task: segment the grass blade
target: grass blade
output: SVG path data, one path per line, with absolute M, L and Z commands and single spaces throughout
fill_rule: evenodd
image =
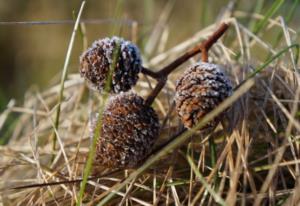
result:
M 92 166 L 96 151 L 96 147 L 98 139 L 101 135 L 102 118 L 106 102 L 109 96 L 110 88 L 111 90 L 112 75 L 115 68 L 117 64 L 117 59 L 119 58 L 120 52 L 120 42 L 116 42 L 116 47 L 113 52 L 113 60 L 111 65 L 110 63 L 108 78 L 105 83 L 104 92 L 102 96 L 103 100 L 100 106 L 99 110 L 99 114 L 96 125 L 92 140 L 92 143 L 89 150 L 88 157 L 85 168 L 84 169 L 83 175 L 83 179 L 80 186 L 79 196 L 76 206 L 80 206 L 82 201 L 88 178 L 92 169 Z
M 290 49 L 295 47 L 296 51 L 295 58 L 295 64 L 297 64 L 299 56 L 299 44 L 293 44 L 285 48 L 280 51 L 275 55 L 268 60 L 261 66 L 256 69 L 255 70 L 255 71 L 248 76 L 247 79 L 254 77 L 255 75 L 259 73 L 267 66 L 279 57 Z
M 63 70 L 61 78 L 60 88 L 58 104 L 56 111 L 55 124 L 55 126 L 54 124 L 56 130 L 58 129 L 60 116 L 61 109 L 61 105 L 63 98 L 64 87 L 64 83 L 67 77 L 67 73 L 71 55 L 73 48 L 74 43 L 76 35 L 80 21 L 81 16 L 86 2 L 84 0 L 81 4 L 81 5 L 74 27 L 71 38 L 69 44 L 65 60 L 63 68 Z M 52 136 L 53 138 L 52 149 L 55 150 L 57 138 L 55 133 L 54 131 Z
M 256 34 L 263 28 L 265 27 L 268 21 L 268 19 L 274 15 L 282 5 L 284 2 L 284 0 L 276 0 L 272 5 L 270 9 L 266 12 L 266 14 L 263 19 L 259 22 L 258 23 L 254 28 L 253 33 Z
M 189 155 L 186 155 L 187 159 L 191 167 L 195 174 L 202 184 L 206 189 L 212 196 L 217 203 L 223 206 L 227 205 L 226 203 L 221 196 L 217 194 L 211 186 L 207 183 L 205 179 L 201 174 L 194 163 L 192 159 Z

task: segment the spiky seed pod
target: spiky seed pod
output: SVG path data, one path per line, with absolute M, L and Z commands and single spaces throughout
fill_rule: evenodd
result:
M 159 135 L 159 120 L 157 115 L 153 109 L 149 106 L 144 104 L 143 98 L 131 92 L 121 93 L 111 98 L 106 107 L 102 117 L 102 123 L 101 134 L 97 142 L 95 164 L 102 165 L 111 168 L 131 168 L 137 165 L 141 160 L 145 159 L 152 150 L 155 141 Z
M 81 76 L 85 78 L 91 88 L 101 92 L 103 91 L 110 72 L 109 71 L 112 67 L 115 58 L 116 58 L 115 67 L 112 73 L 112 81 L 111 88 L 110 92 L 114 93 L 118 93 L 122 91 L 128 91 L 131 87 L 135 85 L 138 79 L 138 74 L 141 70 L 142 66 L 141 67 L 142 61 L 140 55 L 139 49 L 132 43 L 116 36 L 111 38 L 106 38 L 95 41 L 90 48 L 85 51 L 80 57 L 80 72 Z M 114 51 L 119 48 L 119 52 Z M 118 56 L 113 56 L 118 53 Z
M 226 98 L 232 94 L 232 87 L 230 82 L 220 66 L 215 64 L 201 62 L 196 64 L 189 67 L 180 78 L 176 81 L 176 93 L 175 98 L 176 108 L 177 112 L 183 123 L 187 128 L 191 128 L 197 124 L 202 117 L 211 111 L 215 108 Z M 212 127 L 216 125 L 220 119 L 222 115 L 219 116 L 207 124 L 204 128 Z

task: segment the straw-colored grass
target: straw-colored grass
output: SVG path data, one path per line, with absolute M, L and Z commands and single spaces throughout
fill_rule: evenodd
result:
M 199 60 L 198 55 L 171 74 L 166 85 L 152 105 L 161 119 L 161 134 L 153 153 L 144 163 L 135 169 L 125 170 L 117 170 L 107 169 L 99 165 L 93 165 L 91 176 L 98 177 L 87 180 L 86 188 L 81 190 L 83 196 L 78 196 L 91 142 L 88 125 L 93 112 L 97 112 L 106 98 L 88 90 L 79 74 L 69 74 L 64 83 L 63 98 L 58 98 L 57 94 L 61 91 L 60 84 L 41 92 L 35 90 L 28 93 L 24 106 L 17 105 L 12 101 L 0 116 L 0 128 L 5 123 L 7 116 L 13 113 L 19 113 L 18 121 L 14 125 L 13 132 L 7 144 L 0 146 L 0 204 L 7 205 L 74 205 L 82 200 L 85 205 L 214 205 L 300 205 L 300 148 L 299 144 L 300 128 L 298 107 L 300 100 L 298 52 L 300 47 L 295 42 L 299 35 L 281 18 L 271 17 L 283 1 L 276 1 L 267 17 L 255 14 L 250 17 L 241 11 L 233 11 L 223 12 L 224 16 L 219 18 L 231 24 L 230 30 L 226 33 L 226 37 L 215 44 L 209 54 L 212 62 L 223 65 L 236 88 L 234 94 L 208 115 L 193 130 L 184 130 L 174 110 L 173 98 L 175 90 L 175 81 L 187 65 Z M 164 30 L 157 26 L 148 43 L 149 54 L 156 54 L 144 62 L 151 68 L 160 68 L 165 65 L 208 36 L 214 31 L 218 22 L 202 29 L 184 41 L 167 50 L 163 49 L 168 40 Z M 198 129 L 215 116 L 227 108 L 226 117 L 211 133 L 199 133 Z M 146 98 L 156 83 L 153 79 L 141 75 L 135 91 Z M 283 35 L 279 45 L 275 47 L 263 38 L 263 33 L 275 28 Z M 169 3 L 160 23 L 162 27 L 168 23 L 166 15 L 170 15 L 171 4 Z M 52 150 L 52 135 L 55 131 L 60 148 Z M 57 128 L 54 120 L 58 105 L 60 99 L 60 116 Z M 249 28 L 241 23 L 244 18 L 250 18 L 252 23 Z M 260 58 L 255 51 L 259 49 L 264 55 Z M 165 144 L 174 134 L 176 138 Z M 20 186 L 26 187 L 13 189 Z

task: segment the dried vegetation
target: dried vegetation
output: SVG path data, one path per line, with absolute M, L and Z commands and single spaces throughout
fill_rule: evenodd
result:
M 138 168 L 127 170 L 115 170 L 97 166 L 93 167 L 92 177 L 88 182 L 83 201 L 87 205 L 105 204 L 110 205 L 213 205 L 217 203 L 224 205 L 298 205 L 300 197 L 300 154 L 299 139 L 300 126 L 298 112 L 300 90 L 299 65 L 297 61 L 298 49 L 284 49 L 291 45 L 297 37 L 296 32 L 287 26 L 281 17 L 273 19 L 268 18 L 262 31 L 253 33 L 239 22 L 247 15 L 240 11 L 225 10 L 222 21 L 231 22 L 231 27 L 225 38 L 215 44 L 210 51 L 210 61 L 224 66 L 235 88 L 239 86 L 251 73 L 256 84 L 244 89 L 237 101 L 232 102 L 224 120 L 212 131 L 205 133 L 194 132 L 184 143 L 171 150 L 164 144 L 177 133 L 183 133 L 182 124 L 176 114 L 174 102 L 175 81 L 182 73 L 187 65 L 199 61 L 199 56 L 194 57 L 170 75 L 165 87 L 155 100 L 153 106 L 159 116 L 162 127 L 159 139 L 156 143 L 156 153 L 150 157 L 150 161 Z M 55 127 L 54 120 L 60 86 L 56 85 L 43 92 L 32 90 L 28 91 L 23 106 L 15 106 L 13 101 L 0 116 L 0 122 L 5 122 L 7 116 L 12 113 L 18 113 L 19 115 L 8 143 L 0 147 L 0 201 L 5 205 L 72 205 L 76 203 L 90 142 L 88 125 L 93 113 L 98 110 L 98 106 L 102 100 L 101 96 L 87 88 L 78 73 L 69 75 L 65 82 L 64 96 L 61 108 L 59 127 L 56 132 L 58 147 L 56 151 L 52 150 L 51 136 Z M 219 23 L 207 27 L 196 33 L 186 40 L 165 51 L 163 48 L 167 41 L 164 35 L 150 43 L 158 44 L 161 52 L 146 61 L 148 68 L 161 68 L 210 35 Z M 145 98 L 157 81 L 140 74 L 140 79 L 134 89 Z M 272 29 L 283 32 L 280 46 L 272 47 L 261 35 Z M 268 65 L 262 59 L 258 60 L 256 52 L 258 49 L 271 58 Z M 260 22 L 266 18 L 255 14 L 250 19 Z M 112 196 L 114 189 L 119 190 Z M 124 188 L 119 187 L 125 181 Z M 277 55 L 283 49 L 282 55 Z

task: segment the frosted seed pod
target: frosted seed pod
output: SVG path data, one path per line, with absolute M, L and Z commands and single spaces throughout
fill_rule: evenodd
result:
M 128 91 L 131 87 L 135 85 L 138 79 L 138 74 L 141 70 L 142 66 L 142 61 L 140 55 L 139 49 L 132 43 L 121 38 L 115 36 L 111 38 L 106 38 L 95 41 L 90 48 L 85 51 L 80 57 L 80 72 L 81 76 L 85 78 L 91 88 L 98 91 L 103 91 L 111 68 L 111 64 L 113 64 L 114 55 L 117 53 L 119 54 L 117 58 L 114 70 L 112 73 L 111 93 L 118 93 L 122 91 Z M 118 45 L 120 45 L 120 52 L 113 51 L 118 48 Z
M 230 82 L 228 78 L 225 74 L 222 69 L 219 65 L 204 62 L 200 62 L 189 67 L 180 78 L 176 81 L 176 89 L 175 100 L 177 113 L 181 119 L 186 128 L 191 128 L 197 124 L 201 119 L 204 116 L 215 108 L 226 98 L 232 94 L 232 87 Z M 206 125 L 204 128 L 211 127 L 215 126 L 219 121 L 222 115 L 220 115 Z
M 131 92 L 121 93 L 111 98 L 108 103 L 103 114 L 102 121 L 101 136 L 98 140 L 96 150 L 96 154 L 95 163 L 101 165 L 112 168 L 131 168 L 135 166 L 149 155 L 155 142 L 159 135 L 159 120 L 157 115 L 153 109 L 149 106 L 144 104 L 143 98 Z

